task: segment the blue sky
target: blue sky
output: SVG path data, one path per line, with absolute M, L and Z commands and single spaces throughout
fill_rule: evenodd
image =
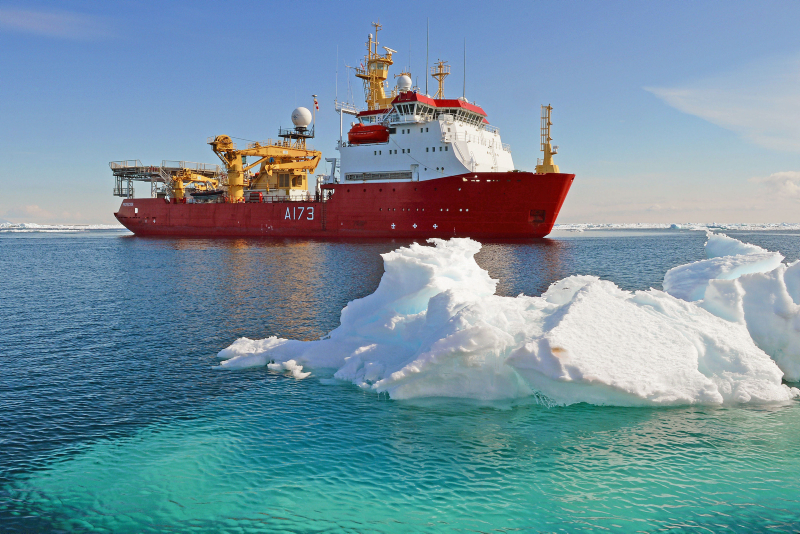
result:
M 396 50 L 395 73 L 410 63 L 412 74 L 424 87 L 425 23 L 430 18 L 430 57 L 449 60 L 453 70 L 445 85 L 447 96 L 461 96 L 463 42 L 467 40 L 467 98 L 483 106 L 511 148 L 517 169 L 532 170 L 538 156 L 539 104 L 554 105 L 553 137 L 561 149 L 556 161 L 563 171 L 578 175 L 558 222 L 800 222 L 800 2 L 408 2 L 398 3 L 354 2 L 0 2 L 0 218 L 20 222 L 111 223 L 121 200 L 113 196 L 109 160 L 134 159 L 156 165 L 163 159 L 217 162 L 205 139 L 222 133 L 251 140 L 272 137 L 297 105 L 311 106 L 310 94 L 319 94 L 316 147 L 327 157 L 337 157 L 338 118 L 333 109 L 338 46 L 340 97 L 348 91 L 344 65 L 358 63 L 373 19 L 383 24 L 379 42 Z M 363 94 L 360 85 L 352 84 L 356 98 Z

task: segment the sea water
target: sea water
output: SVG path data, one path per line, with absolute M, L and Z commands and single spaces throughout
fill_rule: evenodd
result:
M 218 371 L 217 353 L 241 337 L 315 340 L 336 328 L 345 305 L 376 291 L 384 271 L 381 255 L 411 243 L 404 241 L 349 242 L 173 239 L 141 239 L 113 230 L 55 229 L 0 233 L 0 525 L 4 531 L 139 532 L 349 531 L 640 530 L 680 529 L 791 530 L 800 527 L 800 412 L 798 402 L 709 406 L 622 407 L 587 404 L 556 405 L 538 397 L 496 400 L 418 398 L 398 400 L 332 377 L 336 369 L 316 369 L 304 380 L 265 366 L 229 371 Z M 552 238 L 528 243 L 484 243 L 475 260 L 497 282 L 497 296 L 542 295 L 553 283 L 575 274 L 594 275 L 627 291 L 661 289 L 666 271 L 706 257 L 704 231 L 677 229 L 610 229 L 555 233 Z M 727 230 L 728 236 L 778 252 L 791 262 L 800 256 L 800 233 L 792 230 Z

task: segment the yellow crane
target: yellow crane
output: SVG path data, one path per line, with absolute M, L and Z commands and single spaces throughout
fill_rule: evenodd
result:
M 288 134 L 283 140 L 249 143 L 246 149 L 238 149 L 229 136 L 221 134 L 208 142 L 227 170 L 228 182 L 228 194 L 230 202 L 244 202 L 244 187 L 261 190 L 284 189 L 288 195 L 289 190 L 307 190 L 307 175 L 315 170 L 321 158 L 321 152 L 306 147 L 305 137 Z M 259 170 L 251 179 L 248 171 L 258 166 Z M 256 161 L 249 164 L 245 163 L 247 157 L 257 157 Z
M 219 181 L 209 177 L 194 173 L 188 169 L 181 169 L 173 175 L 171 184 L 172 188 L 172 198 L 182 201 L 185 197 L 185 190 L 187 182 L 195 184 L 196 189 L 202 191 L 206 191 L 210 189 L 216 189 L 219 185 Z

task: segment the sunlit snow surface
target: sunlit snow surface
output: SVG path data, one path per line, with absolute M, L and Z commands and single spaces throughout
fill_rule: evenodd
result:
M 49 224 L 27 223 L 0 223 L 0 233 L 69 233 L 84 232 L 92 230 L 110 230 L 125 231 L 124 227 L 118 224 L 114 225 L 96 224 L 81 225 L 73 224 Z
M 302 368 L 337 368 L 334 377 L 395 398 L 450 397 L 490 400 L 536 397 L 553 404 L 658 405 L 761 403 L 785 402 L 799 395 L 800 391 L 782 384 L 783 374 L 795 379 L 800 375 L 800 354 L 793 353 L 800 339 L 800 314 L 797 307 L 798 263 L 786 268 L 781 255 L 727 237 L 711 234 L 706 248 L 709 259 L 670 270 L 664 281 L 665 292 L 654 290 L 630 292 L 593 276 L 572 276 L 554 283 L 542 296 L 501 297 L 494 294 L 497 282 L 473 260 L 482 245 L 470 239 L 428 240 L 433 246 L 414 244 L 383 255 L 386 270 L 375 293 L 349 303 L 341 312 L 341 325 L 322 340 L 305 342 L 272 337 L 261 340 L 240 339 L 219 353 L 221 368 L 232 369 L 266 365 L 301 379 L 309 375 Z M 747 309 L 759 319 L 746 320 Z
M 800 381 L 800 296 L 800 261 L 785 265 L 781 254 L 767 251 L 755 245 L 745 244 L 724 235 L 709 234 L 706 250 L 708 259 L 674 268 L 666 273 L 663 286 L 668 293 L 690 301 L 718 316 L 746 328 L 756 345 L 772 357 L 789 381 Z

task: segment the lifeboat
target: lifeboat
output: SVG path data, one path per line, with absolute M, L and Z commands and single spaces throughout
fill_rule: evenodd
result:
M 350 144 L 361 144 L 384 143 L 388 142 L 389 138 L 389 128 L 380 124 L 366 125 L 358 123 L 352 127 L 348 134 L 348 140 Z

